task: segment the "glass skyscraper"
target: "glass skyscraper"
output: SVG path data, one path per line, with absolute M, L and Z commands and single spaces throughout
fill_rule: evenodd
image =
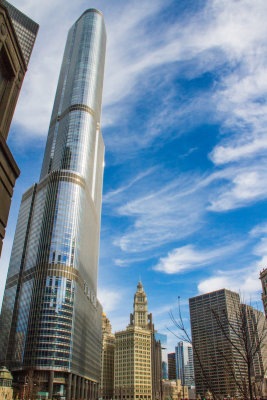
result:
M 186 343 L 181 341 L 182 342 L 178 342 L 177 346 L 175 347 L 176 367 L 176 375 L 177 379 L 181 379 L 181 381 L 182 385 L 189 386 L 193 386 L 195 385 L 194 374 L 193 353 L 192 346 Z
M 39 183 L 34 185 L 23 195 L 12 250 L 2 309 L 0 328 L 0 362 L 8 366 L 18 382 L 33 382 L 49 399 L 55 396 L 71 399 L 96 398 L 100 376 L 102 321 L 102 308 L 97 299 L 97 283 L 104 154 L 104 145 L 100 129 L 100 123 L 106 40 L 105 26 L 102 14 L 94 9 L 87 9 L 69 30 L 59 78 Z

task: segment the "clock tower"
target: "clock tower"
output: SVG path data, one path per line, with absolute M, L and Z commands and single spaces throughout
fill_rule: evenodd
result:
M 141 281 L 140 280 L 137 286 L 137 290 L 134 297 L 134 303 L 133 307 L 134 311 L 133 316 L 133 324 L 136 326 L 147 329 L 148 327 L 148 322 L 147 301 L 147 297 L 145 292 L 144 291 Z

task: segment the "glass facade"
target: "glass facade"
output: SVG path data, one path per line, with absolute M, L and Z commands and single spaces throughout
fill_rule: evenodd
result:
M 178 342 L 178 344 L 175 348 L 176 362 L 176 373 L 177 379 L 181 380 L 182 385 L 189 386 L 194 386 L 195 384 L 194 378 L 194 374 L 193 353 L 192 346 L 186 343 L 181 341 L 182 342 Z
M 69 32 L 60 74 L 39 183 L 30 188 L 23 196 L 12 250 L 0 324 L 1 334 L 0 361 L 8 365 L 14 371 L 32 368 L 37 370 L 62 371 L 71 374 L 71 379 L 61 374 L 64 394 L 73 398 L 81 398 L 81 392 L 85 393 L 89 382 L 98 383 L 100 378 L 102 319 L 102 308 L 97 299 L 97 284 L 102 190 L 104 157 L 104 145 L 100 129 L 100 124 L 106 38 L 103 15 L 96 10 L 90 8 L 78 19 Z M 42 391 L 51 391 L 51 384 Z
M 32 20 L 5 0 L 1 0 L 1 2 L 7 9 L 17 36 L 19 44 L 23 54 L 27 66 L 29 61 L 35 41 L 37 33 L 38 33 L 39 25 Z

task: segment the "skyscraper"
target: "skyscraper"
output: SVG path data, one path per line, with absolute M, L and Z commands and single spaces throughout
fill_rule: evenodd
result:
M 141 282 L 139 282 L 137 288 L 134 298 L 134 312 L 130 316 L 130 323 L 124 331 L 115 332 L 115 350 L 114 373 L 114 398 L 119 400 L 122 399 L 136 400 L 137 399 L 150 400 L 160 399 L 161 396 L 160 383 L 162 377 L 161 368 L 161 347 L 160 342 L 155 339 L 154 330 L 154 326 L 152 322 L 152 314 L 148 314 L 147 303 L 147 297 Z
M 10 206 L 16 179 L 20 173 L 19 169 L 6 142 L 8 135 L 10 126 L 24 77 L 39 27 L 37 24 L 6 1 L 0 0 L 0 23 L 1 27 L 0 38 L 0 166 L 0 233 L 0 256 L 9 213 Z M 19 27 L 21 33 L 17 32 Z
M 11 370 L 16 379 L 25 382 L 28 370 L 34 371 L 39 383 L 41 392 L 47 392 L 49 398 L 58 394 L 67 398 L 93 398 L 97 396 L 97 389 L 100 377 L 101 364 L 102 308 L 97 299 L 97 280 L 104 154 L 104 146 L 100 128 L 100 122 L 106 39 L 103 15 L 95 9 L 87 9 L 69 30 L 59 78 L 39 183 L 32 186 L 23 196 L 18 219 L 10 262 L 2 309 L 1 324 L 0 358 Z
M 250 306 L 240 303 L 240 296 L 236 293 L 226 289 L 222 289 L 189 299 L 193 351 L 194 355 L 194 369 L 197 394 L 204 395 L 208 390 L 217 396 L 227 397 L 240 396 L 247 398 L 258 395 L 264 385 L 264 365 L 266 358 L 265 350 L 267 345 L 266 326 L 266 320 L 263 313 Z
M 177 379 L 181 380 L 182 385 L 190 386 L 194 386 L 195 382 L 194 381 L 194 372 L 193 357 L 193 353 L 192 346 L 186 343 L 181 341 L 182 342 L 178 342 L 177 346 L 175 347 L 176 363 L 176 373 Z
M 245 369 L 245 365 L 241 358 L 239 365 L 235 362 L 234 358 L 236 351 L 224 335 L 215 320 L 211 310 L 215 310 L 220 316 L 226 315 L 225 322 L 225 329 L 230 332 L 230 328 L 226 321 L 226 318 L 236 323 L 236 311 L 240 304 L 240 299 L 238 294 L 225 289 L 220 290 L 194 297 L 189 299 L 192 339 L 194 355 L 194 366 L 196 389 L 196 394 L 205 395 L 208 390 L 220 396 L 236 396 L 238 391 L 236 387 L 236 380 L 240 379 L 240 375 Z

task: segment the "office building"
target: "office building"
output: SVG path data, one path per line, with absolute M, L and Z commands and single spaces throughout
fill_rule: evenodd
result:
M 267 267 L 260 272 L 260 278 L 262 285 L 262 299 L 265 315 L 267 318 Z
M 28 371 L 33 371 L 40 384 L 40 392 L 45 393 L 49 399 L 59 396 L 69 399 L 97 398 L 101 369 L 102 331 L 102 308 L 97 298 L 98 261 L 104 157 L 104 145 L 100 129 L 100 123 L 106 37 L 103 15 L 95 9 L 87 9 L 69 30 L 59 78 L 39 183 L 34 185 L 23 194 L 11 256 L 1 315 L 0 361 L 10 368 L 17 383 L 26 382 Z
M 134 312 L 130 316 L 130 323 L 126 329 L 115 333 L 115 352 L 114 375 L 114 399 L 145 399 L 149 400 L 160 399 L 161 395 L 160 385 L 161 375 L 161 343 L 154 338 L 154 327 L 152 321 L 152 314 L 148 314 L 147 305 L 147 297 L 144 291 L 142 283 L 139 282 L 134 298 Z
M 169 353 L 168 356 L 168 379 L 171 380 L 175 380 L 177 379 L 176 374 L 176 357 L 175 353 Z
M 156 340 L 161 342 L 161 347 L 162 365 L 162 379 L 168 379 L 168 361 L 167 342 L 167 335 L 165 334 L 160 333 L 156 332 L 155 335 Z
M 245 304 L 241 304 L 241 309 L 244 314 L 245 319 L 247 326 L 247 335 L 249 350 L 250 348 L 254 355 L 252 362 L 252 379 L 255 392 L 255 396 L 259 397 L 264 395 L 267 396 L 267 338 L 267 322 L 264 313 L 263 313 L 251 306 Z
M 100 398 L 105 399 L 103 400 L 108 400 L 113 398 L 114 385 L 114 362 L 115 340 L 115 336 L 112 332 L 112 328 L 110 322 L 105 313 L 103 313 L 102 328 L 102 345 L 101 368 L 101 373 L 100 390 L 99 394 Z
M 37 32 L 38 34 L 39 25 L 32 20 L 12 5 L 5 0 L 0 0 L 0 1 L 8 11 L 11 20 L 22 52 L 26 65 L 28 65 L 33 48 L 36 38 Z
M 0 0 L 0 99 L 0 205 L 0 255 L 5 234 L 11 201 L 16 180 L 20 173 L 20 171 L 6 142 L 8 135 L 10 126 L 24 77 L 39 27 L 37 24 L 6 1 Z M 18 35 L 18 26 L 24 35 Z M 26 55 L 26 47 L 27 49 L 27 58 Z
M 193 352 L 192 347 L 190 344 L 180 341 L 182 342 L 178 342 L 177 346 L 175 347 L 176 365 L 176 373 L 177 379 L 181 380 L 182 385 L 190 386 L 190 387 L 195 385 L 194 379 L 194 375 Z
M 253 353 L 254 346 L 260 336 L 260 323 L 255 324 L 257 312 L 253 307 L 242 305 L 238 294 L 227 289 L 220 290 L 194 297 L 189 300 L 191 323 L 192 341 L 194 356 L 194 366 L 196 389 L 196 394 L 204 395 L 208 390 L 212 393 L 219 396 L 232 397 L 244 395 L 245 390 L 248 390 L 248 378 L 247 365 L 242 356 L 243 353 L 246 356 Z M 251 373 L 256 380 L 262 379 L 262 358 L 260 347 L 253 360 L 253 369 Z M 265 321 L 264 317 L 257 320 L 260 321 Z

